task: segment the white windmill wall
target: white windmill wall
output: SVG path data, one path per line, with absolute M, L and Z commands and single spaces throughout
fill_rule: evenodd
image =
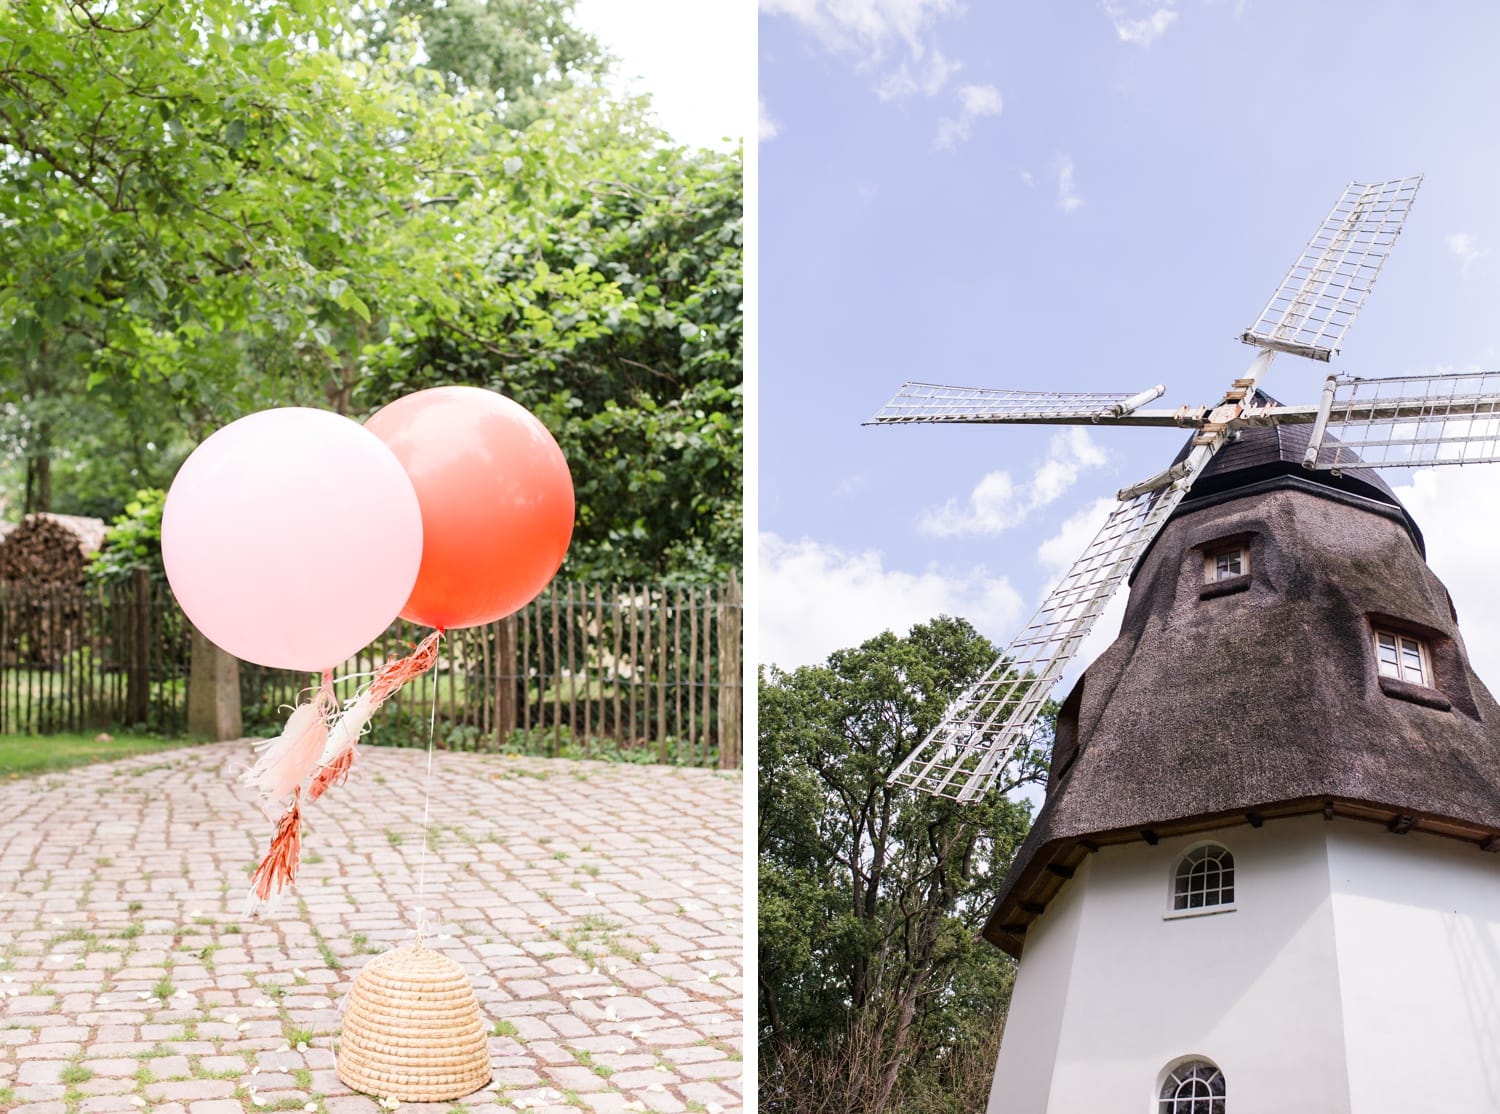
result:
M 1092 855 L 1029 930 L 989 1103 L 990 1114 L 1070 1114 L 1077 1111 L 1155 1114 L 1153 1099 L 1164 1069 L 1186 1058 L 1209 1058 L 1225 1072 L 1230 1114 L 1307 1110 L 1391 1114 L 1439 1109 L 1500 1114 L 1500 856 L 1419 832 L 1397 837 L 1372 824 L 1310 816 L 1179 838 L 1104 848 Z M 1174 918 L 1167 915 L 1171 872 L 1185 851 L 1211 838 L 1236 856 L 1236 900 L 1233 912 Z
M 1372 825 L 1329 824 L 1328 848 L 1353 1109 L 1378 1112 L 1441 1110 L 1500 1112 L 1500 861 L 1469 846 L 1418 832 L 1397 838 Z
M 1236 857 L 1236 901 L 1234 911 L 1187 917 L 1169 917 L 1171 873 L 1184 852 L 1215 833 L 1103 848 L 1093 855 L 1029 930 L 991 1094 L 990 1114 L 1154 1113 L 1153 1099 L 1165 1068 L 1185 1058 L 1205 1056 L 1224 1070 L 1234 1113 L 1284 1111 L 1294 1095 L 1296 1108 L 1331 1113 L 1349 1110 L 1331 892 L 1320 816 L 1231 828 L 1216 836 Z M 1029 1037 L 1034 1016 L 1051 1039 Z

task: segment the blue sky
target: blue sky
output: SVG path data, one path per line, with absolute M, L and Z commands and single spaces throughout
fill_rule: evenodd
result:
M 1091 535 L 1114 490 L 1164 468 L 1185 436 L 1175 431 L 1001 427 L 861 428 L 904 379 L 999 387 L 1133 392 L 1159 382 L 1168 389 L 1157 405 L 1212 404 L 1255 354 L 1238 340 L 1348 182 L 1426 175 L 1402 238 L 1331 370 L 1367 376 L 1500 367 L 1500 65 L 1500 5 L 1469 3 L 1047 2 L 961 5 L 953 0 L 760 0 L 758 481 L 760 657 L 788 667 L 942 612 L 964 614 L 1003 645 Z M 1500 476 L 1490 467 L 1389 473 L 1428 536 L 1429 561 L 1451 588 L 1479 674 L 1500 684 L 1500 607 L 1488 603 L 1499 539 Z M 1263 385 L 1285 403 L 1313 403 L 1329 366 L 1282 354 Z

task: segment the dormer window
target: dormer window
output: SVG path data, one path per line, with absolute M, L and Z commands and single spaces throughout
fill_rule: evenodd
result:
M 1423 640 L 1411 636 L 1377 628 L 1374 633 L 1379 671 L 1381 675 L 1416 685 L 1432 687 L 1433 677 L 1429 652 Z
M 1249 572 L 1249 557 L 1248 550 L 1243 544 L 1229 548 L 1206 552 L 1205 557 L 1205 582 L 1211 584 L 1241 576 Z

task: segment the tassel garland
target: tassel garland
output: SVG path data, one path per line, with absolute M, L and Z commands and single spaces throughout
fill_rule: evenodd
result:
M 437 661 L 441 629 L 425 637 L 410 654 L 387 662 L 378 669 L 370 685 L 343 711 L 334 693 L 331 671 L 324 671 L 321 686 L 311 701 L 294 709 L 280 737 L 255 743 L 258 758 L 242 780 L 256 788 L 269 816 L 284 804 L 269 850 L 252 877 L 251 908 L 295 881 L 301 853 L 301 801 L 318 801 L 327 790 L 346 781 L 354 765 L 358 740 L 379 707 L 404 684 L 430 670 Z

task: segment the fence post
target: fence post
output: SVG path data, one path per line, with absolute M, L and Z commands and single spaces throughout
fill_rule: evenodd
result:
M 517 677 L 525 674 L 518 659 L 517 616 L 513 614 L 498 621 L 494 653 L 495 677 L 495 716 L 494 725 L 497 747 L 506 745 L 517 728 Z
M 132 575 L 132 589 L 129 606 L 126 675 L 125 720 L 130 725 L 146 723 L 149 717 L 150 687 L 150 653 L 151 589 L 149 572 L 138 568 Z
M 741 767 L 743 689 L 741 628 L 742 616 L 742 592 L 736 575 L 731 571 L 728 586 L 720 606 L 719 649 L 720 680 L 719 695 L 719 744 L 718 765 L 721 770 Z
M 188 690 L 188 730 L 190 734 L 220 741 L 240 738 L 243 734 L 243 727 L 238 659 L 213 644 L 194 627 L 191 631 L 191 651 Z

